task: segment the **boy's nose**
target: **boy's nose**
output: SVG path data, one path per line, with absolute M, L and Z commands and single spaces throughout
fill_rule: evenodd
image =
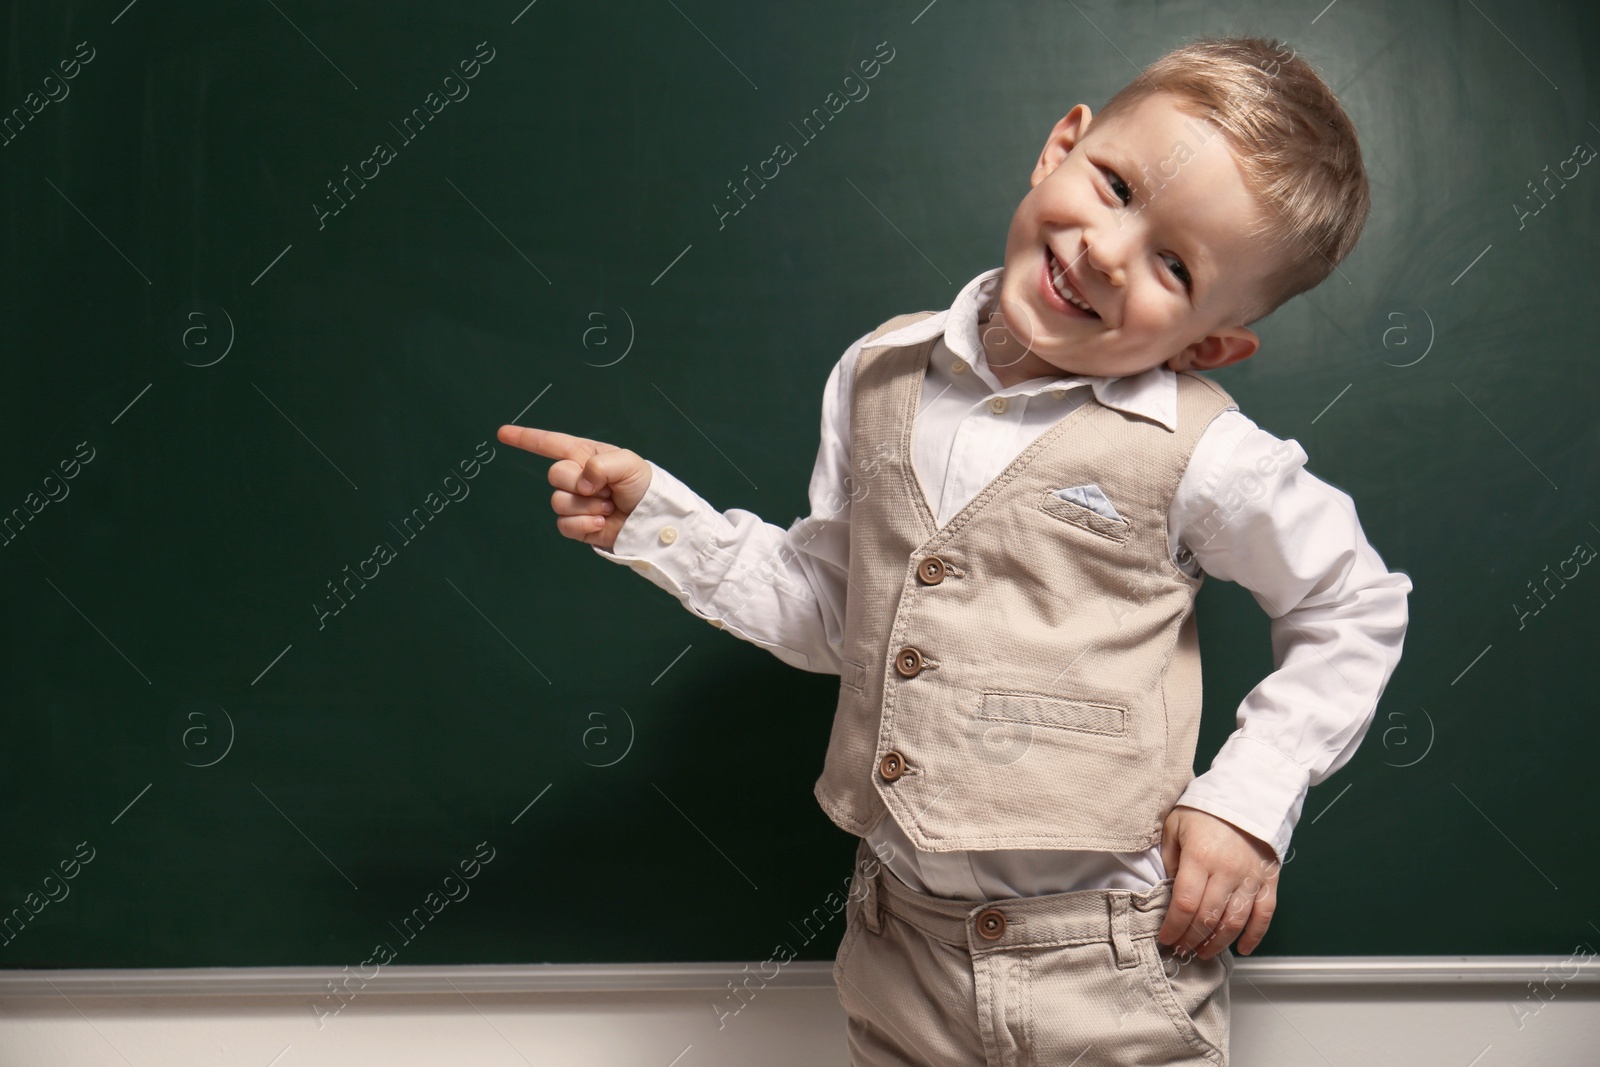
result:
M 1089 234 L 1085 234 L 1086 245 L 1084 258 L 1088 265 L 1105 279 L 1109 285 L 1120 288 L 1125 285 L 1125 275 L 1123 266 L 1124 250 L 1113 235 L 1108 235 L 1103 231 L 1091 238 Z

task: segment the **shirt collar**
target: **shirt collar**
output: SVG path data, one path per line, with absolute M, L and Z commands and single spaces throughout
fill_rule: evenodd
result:
M 904 347 L 942 336 L 951 354 L 982 373 L 985 380 L 992 380 L 980 334 L 979 321 L 990 313 L 996 303 L 1003 268 L 995 268 L 979 274 L 961 289 L 950 308 L 884 335 L 871 344 L 875 347 Z M 1175 432 L 1177 425 L 1177 376 L 1163 363 L 1135 375 L 1115 377 L 1068 375 L 1032 380 L 1003 391 L 1008 395 L 1026 395 L 1087 384 L 1098 402 L 1125 412 L 1148 418 Z

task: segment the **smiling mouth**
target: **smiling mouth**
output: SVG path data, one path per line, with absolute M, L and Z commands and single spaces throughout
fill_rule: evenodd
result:
M 1066 269 L 1055 256 L 1053 250 L 1046 247 L 1045 274 L 1051 291 L 1058 299 L 1063 306 L 1077 312 L 1083 317 L 1102 318 L 1097 312 L 1071 288 L 1067 280 Z

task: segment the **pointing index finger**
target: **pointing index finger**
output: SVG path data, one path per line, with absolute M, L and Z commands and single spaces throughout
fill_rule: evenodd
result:
M 523 427 L 507 424 L 498 429 L 497 437 L 501 442 L 551 459 L 570 459 L 582 465 L 598 451 L 592 442 L 587 439 L 559 432 L 528 427 Z

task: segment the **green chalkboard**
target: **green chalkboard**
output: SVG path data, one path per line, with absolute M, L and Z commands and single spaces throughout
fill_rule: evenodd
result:
M 556 533 L 544 460 L 499 445 L 494 430 L 512 420 L 616 442 L 659 462 L 712 501 L 786 526 L 805 512 L 823 384 L 847 344 L 894 313 L 945 307 L 964 281 L 1001 261 L 1006 228 L 1048 129 L 1077 101 L 1097 107 L 1150 60 L 1194 33 L 1247 32 L 1286 38 L 1325 73 L 1360 128 L 1376 201 L 1364 240 L 1334 277 L 1261 323 L 1262 353 L 1215 375 L 1262 426 L 1307 448 L 1311 470 L 1354 496 L 1372 544 L 1415 582 L 1406 652 L 1360 754 L 1307 800 L 1264 954 L 1560 953 L 1595 933 L 1592 770 L 1600 577 L 1572 561 L 1577 544 L 1600 546 L 1594 250 L 1599 180 L 1574 149 L 1600 140 L 1592 121 L 1600 27 L 1591 5 L 1401 2 L 1313 8 L 1160 2 L 1055 4 L 424 3 L 111 3 L 7 8 L 3 72 L 0 490 L 5 736 L 0 748 L 0 967 L 361 966 L 384 943 L 397 963 L 641 962 L 832 957 L 843 920 L 804 938 L 797 929 L 848 876 L 854 843 L 813 802 L 838 687 L 703 624 L 659 589 Z M 1207 684 L 1200 770 L 1233 727 L 1233 708 L 1272 664 L 1266 617 L 1239 587 L 1208 582 L 1199 605 Z M 786 140 L 797 149 L 753 199 L 733 200 L 729 186 Z M 854 73 L 867 88 L 803 142 L 794 128 Z

